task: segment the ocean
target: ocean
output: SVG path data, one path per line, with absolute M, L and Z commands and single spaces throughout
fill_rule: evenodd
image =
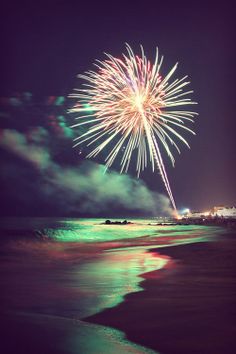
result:
M 210 226 L 171 225 L 167 219 L 164 226 L 156 226 L 163 219 L 152 218 L 148 219 L 131 219 L 129 225 L 103 225 L 105 219 L 30 218 L 6 218 L 1 220 L 0 233 L 1 292 L 0 297 L 2 318 L 4 319 L 4 353 L 28 353 L 32 354 L 45 353 L 89 354 L 110 353 L 158 353 L 128 341 L 123 332 L 111 328 L 89 323 L 83 320 L 106 309 L 114 307 L 121 303 L 127 294 L 142 291 L 140 284 L 143 274 L 164 268 L 169 263 L 169 258 L 150 251 L 154 248 L 171 247 L 176 245 L 211 241 L 213 242 L 219 238 L 222 232 L 222 228 Z

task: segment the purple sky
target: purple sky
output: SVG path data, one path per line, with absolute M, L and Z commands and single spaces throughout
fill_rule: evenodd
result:
M 174 195 L 178 206 L 201 209 L 220 204 L 234 205 L 236 200 L 235 135 L 236 126 L 233 107 L 234 101 L 234 54 L 233 8 L 229 2 L 223 2 L 219 5 L 205 1 L 185 2 L 143 2 L 138 5 L 133 1 L 104 3 L 100 1 L 95 5 L 91 2 L 86 5 L 79 1 L 53 1 L 49 4 L 30 2 L 20 5 L 13 2 L 2 11 L 1 18 L 3 55 L 1 69 L 1 97 L 8 97 L 20 92 L 27 91 L 32 93 L 35 100 L 52 95 L 60 95 L 67 96 L 77 84 L 76 75 L 91 68 L 95 58 L 104 59 L 103 52 L 108 52 L 117 57 L 125 50 L 123 43 L 127 42 L 137 51 L 142 43 L 148 56 L 153 59 L 156 45 L 164 56 L 164 71 L 179 61 L 178 76 L 189 75 L 194 92 L 193 99 L 199 102 L 197 109 L 199 114 L 195 125 L 196 137 L 188 135 L 191 151 L 182 146 L 180 157 L 176 155 L 176 168 L 172 168 L 167 158 L 165 158 L 168 174 Z M 35 209 L 35 205 L 41 206 L 45 215 L 63 214 L 64 206 L 58 207 L 58 202 L 47 201 L 46 196 L 40 193 L 46 181 L 30 159 L 40 158 L 34 150 L 35 146 L 40 146 L 50 161 L 59 168 L 74 168 L 82 160 L 72 148 L 71 137 L 54 133 L 41 115 L 25 113 L 21 112 L 21 122 L 12 112 L 10 117 L 1 117 L 1 128 L 3 133 L 10 132 L 13 146 L 16 142 L 12 136 L 25 145 L 25 152 L 30 147 L 36 154 L 27 159 L 11 147 L 1 144 L 2 162 L 1 184 L 3 188 L 2 203 L 7 214 L 26 214 Z M 161 179 L 149 169 L 143 174 L 143 181 L 151 191 L 166 194 Z M 29 140 L 29 135 L 36 128 L 35 138 L 39 139 L 36 143 Z M 120 205 L 120 214 L 125 213 L 126 207 Z M 71 124 L 71 117 L 65 117 L 67 126 Z M 66 189 L 63 193 L 65 201 L 70 205 L 71 199 L 66 200 Z M 44 138 L 40 135 L 43 131 L 37 130 L 40 126 L 44 131 Z M 78 210 L 81 196 L 78 195 Z M 28 189 L 30 193 L 21 193 Z M 36 179 L 33 187 L 32 178 Z

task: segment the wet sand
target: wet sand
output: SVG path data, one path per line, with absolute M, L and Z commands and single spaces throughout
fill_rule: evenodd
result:
M 222 228 L 199 226 L 167 226 L 161 227 L 142 224 L 109 227 L 95 224 L 95 220 L 59 220 L 57 224 L 50 228 L 45 228 L 45 220 L 36 220 L 43 232 L 39 232 L 35 235 L 35 221 L 30 219 L 32 226 L 24 229 L 26 222 L 22 221 L 22 230 L 18 228 L 18 222 L 10 222 L 11 228 L 0 232 L 0 287 L 0 315 L 1 321 L 0 338 L 0 352 L 4 354 L 122 354 L 130 353 L 141 354 L 153 352 L 146 348 L 152 348 L 158 353 L 221 353 L 231 353 L 234 348 L 233 332 L 234 320 L 233 312 L 234 290 L 234 257 L 235 245 L 234 238 L 226 240 L 222 235 Z
M 123 302 L 117 306 L 85 319 L 86 321 L 116 328 L 126 333 L 127 339 L 134 342 L 153 349 L 159 353 L 168 354 L 232 354 L 236 352 L 236 259 L 235 255 L 236 247 L 236 234 L 222 236 L 218 242 L 188 244 L 155 249 L 158 254 L 170 257 L 170 261 L 163 269 L 143 274 L 144 279 L 140 284 L 144 291 L 128 294 Z

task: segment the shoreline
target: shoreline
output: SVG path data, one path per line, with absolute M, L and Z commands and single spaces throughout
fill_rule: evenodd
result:
M 81 352 L 88 354 L 97 353 L 99 343 L 100 352 L 112 353 L 113 348 L 118 353 L 148 353 L 153 351 L 163 354 L 168 353 L 165 346 L 161 349 L 158 336 L 163 328 L 163 345 L 170 340 L 166 333 L 172 337 L 178 326 L 177 321 L 172 329 L 168 322 L 171 317 L 167 310 L 172 306 L 172 312 L 176 301 L 168 300 L 166 285 L 171 286 L 169 295 L 175 293 L 176 282 L 183 271 L 187 269 L 190 275 L 194 272 L 189 265 L 189 259 L 182 260 L 190 253 L 193 260 L 197 260 L 199 255 L 196 250 L 197 244 L 204 252 L 209 247 L 206 240 L 215 245 L 215 240 L 224 240 L 227 230 L 217 227 L 207 228 L 203 226 L 171 226 L 158 228 L 134 224 L 118 227 L 95 226 L 86 221 L 81 227 L 76 224 L 75 231 L 82 242 L 75 242 L 71 235 L 75 225 L 65 222 L 64 228 L 58 228 L 58 223 L 46 236 L 35 227 L 26 232 L 25 224 L 19 229 L 17 223 L 7 234 L 3 233 L 1 248 L 2 254 L 1 284 L 3 289 L 1 296 L 2 310 L 9 308 L 14 312 L 4 314 L 2 321 L 2 333 L 5 333 L 5 353 L 61 353 L 65 354 Z M 32 226 L 41 226 L 42 222 L 32 220 Z M 58 239 L 57 234 L 65 231 L 66 235 Z M 89 242 L 84 242 L 86 235 L 90 235 Z M 124 304 L 129 306 L 121 311 Z M 45 338 L 42 344 L 40 338 Z M 157 319 L 162 321 L 160 326 Z M 85 233 L 80 235 L 81 229 Z M 194 247 L 194 254 L 190 252 Z M 63 320 L 67 318 L 73 321 Z M 161 300 L 158 305 L 157 299 Z M 178 353 L 175 349 L 173 353 Z
M 236 288 L 235 275 L 236 263 L 235 259 L 236 243 L 235 234 L 230 235 L 223 235 L 216 242 L 209 242 L 180 245 L 148 250 L 163 256 L 170 257 L 171 261 L 165 268 L 140 275 L 143 279 L 139 284 L 144 290 L 126 295 L 122 303 L 113 308 L 107 309 L 95 315 L 83 319 L 83 321 L 99 324 L 118 329 L 125 333 L 128 340 L 164 354 L 220 354 L 225 353 L 230 354 L 235 352 L 236 338 L 235 326 L 236 322 L 235 309 Z

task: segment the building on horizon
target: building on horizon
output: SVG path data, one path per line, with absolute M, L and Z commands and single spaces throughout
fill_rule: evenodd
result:
M 217 217 L 231 218 L 235 218 L 236 220 L 236 207 L 232 206 L 233 207 L 222 206 L 218 206 L 213 208 L 212 213 L 211 215 Z

